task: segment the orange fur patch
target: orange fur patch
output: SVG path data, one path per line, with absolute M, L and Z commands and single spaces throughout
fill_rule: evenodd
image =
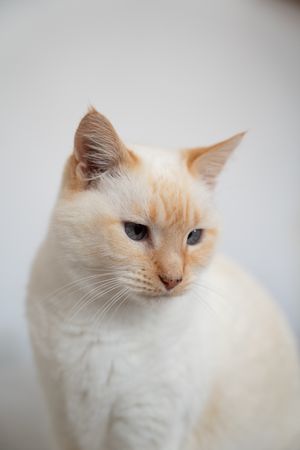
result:
M 199 210 L 192 200 L 184 183 L 181 185 L 166 179 L 153 179 L 149 178 L 151 189 L 150 199 L 148 205 L 148 214 L 152 224 L 156 224 L 161 231 L 162 239 L 159 248 L 153 250 L 151 257 L 153 261 L 154 269 L 159 276 L 163 274 L 172 278 L 180 278 L 184 273 L 188 274 L 193 267 L 206 265 L 214 249 L 218 233 L 217 229 L 205 229 L 202 242 L 194 246 L 188 246 L 185 240 L 189 231 L 190 231 L 201 223 L 201 214 Z M 180 289 L 184 283 L 177 288 Z
M 155 179 L 149 178 L 149 181 L 151 189 L 150 199 L 148 203 L 149 219 L 156 224 L 160 221 L 160 225 L 170 228 L 174 227 L 182 232 L 190 225 L 191 229 L 199 223 L 201 218 L 200 211 L 194 206 L 187 189 L 186 185 L 183 183 L 179 184 L 166 179 Z
M 86 189 L 89 183 L 78 173 L 78 162 L 75 155 L 74 156 L 74 152 L 68 159 L 64 169 L 62 185 L 63 191 L 64 194 L 71 195 Z M 129 170 L 136 170 L 140 164 L 140 160 L 129 148 L 126 152 L 126 157 L 123 161 L 120 167 Z
M 127 148 L 126 147 L 125 161 L 126 167 L 130 168 L 131 169 L 137 169 L 140 165 L 140 159 L 131 149 Z
M 191 266 L 199 266 L 204 267 L 208 262 L 214 250 L 216 244 L 218 233 L 218 229 L 205 229 L 204 232 L 203 241 L 199 245 L 193 246 L 189 252 L 187 252 L 185 257 L 186 261 L 186 265 Z
M 62 181 L 62 192 L 64 196 L 70 196 L 77 192 L 81 191 L 85 189 L 86 183 L 77 175 L 76 170 L 78 163 L 73 153 L 68 159 L 64 169 Z
M 152 223 L 155 224 L 157 220 L 158 212 L 157 208 L 156 203 L 152 198 L 150 202 L 149 205 L 149 217 Z

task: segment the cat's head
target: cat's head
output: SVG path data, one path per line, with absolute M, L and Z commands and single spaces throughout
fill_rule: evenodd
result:
M 212 194 L 216 179 L 229 156 L 242 138 L 242 133 L 213 146 L 179 150 L 168 150 L 133 146 L 127 147 L 121 140 L 108 120 L 92 108 L 81 121 L 75 136 L 75 149 L 66 166 L 61 193 L 55 216 L 57 235 L 64 255 L 73 266 L 103 273 L 137 296 L 146 297 L 157 297 L 181 294 L 190 284 L 195 274 L 206 267 L 213 253 L 218 233 L 218 225 L 212 198 Z

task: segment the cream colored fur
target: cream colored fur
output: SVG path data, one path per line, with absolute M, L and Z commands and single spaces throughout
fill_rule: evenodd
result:
M 170 225 L 163 227 L 167 215 L 162 197 L 155 197 L 155 218 L 157 225 L 153 229 L 152 258 L 155 250 L 155 269 L 149 264 L 146 244 L 130 241 L 121 228 L 120 219 L 139 222 L 142 213 L 149 218 L 154 184 L 158 190 L 173 185 L 170 201 L 184 202 L 185 196 L 200 209 L 199 227 L 215 230 L 218 223 L 212 199 L 211 183 L 206 181 L 204 175 L 197 180 L 182 162 L 182 153 L 141 147 L 130 147 L 139 162 L 139 167 L 130 172 L 124 169 L 115 177 L 106 172 L 99 175 L 99 184 L 89 187 L 78 186 L 70 181 L 70 162 L 67 166 L 61 191 L 53 215 L 48 234 L 35 260 L 28 291 L 28 316 L 34 352 L 61 450 L 300 450 L 300 371 L 296 345 L 287 324 L 274 303 L 257 283 L 233 263 L 220 256 L 213 256 L 213 245 L 207 237 L 197 249 L 188 249 L 185 258 L 185 265 L 194 264 L 193 269 L 183 266 L 177 252 L 179 235 Z M 170 266 L 170 271 L 183 274 L 182 291 L 164 292 L 155 270 L 167 272 Z M 142 292 L 140 268 L 143 263 L 147 269 L 147 286 L 151 284 L 150 293 Z M 89 162 L 82 161 L 77 149 L 75 153 L 80 169 L 76 176 L 81 177 Z

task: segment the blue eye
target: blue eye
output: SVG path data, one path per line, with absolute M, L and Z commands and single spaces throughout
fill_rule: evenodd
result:
M 202 237 L 203 233 L 203 229 L 193 229 L 189 234 L 187 238 L 187 244 L 190 245 L 195 245 L 199 243 Z
M 148 227 L 144 225 L 131 222 L 125 222 L 124 224 L 124 228 L 126 233 L 129 238 L 136 241 L 140 241 L 147 238 L 149 233 Z

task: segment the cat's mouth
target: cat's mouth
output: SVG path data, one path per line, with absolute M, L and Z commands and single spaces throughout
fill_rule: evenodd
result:
M 146 299 L 152 299 L 152 300 L 165 298 L 166 299 L 181 296 L 187 291 L 190 286 L 190 277 L 186 275 L 175 278 L 176 277 L 169 278 L 157 275 L 152 277 L 147 274 L 145 270 L 136 270 L 138 271 L 133 271 L 122 276 L 121 284 L 128 290 L 129 295 L 133 295 L 135 299 L 141 298 Z
M 171 289 L 163 288 L 157 288 L 153 287 L 151 290 L 151 288 L 143 289 L 133 289 L 132 293 L 134 294 L 134 297 L 149 300 L 158 300 L 171 298 L 178 297 L 184 294 L 188 289 L 188 283 L 183 284 L 185 285 L 178 286 Z

